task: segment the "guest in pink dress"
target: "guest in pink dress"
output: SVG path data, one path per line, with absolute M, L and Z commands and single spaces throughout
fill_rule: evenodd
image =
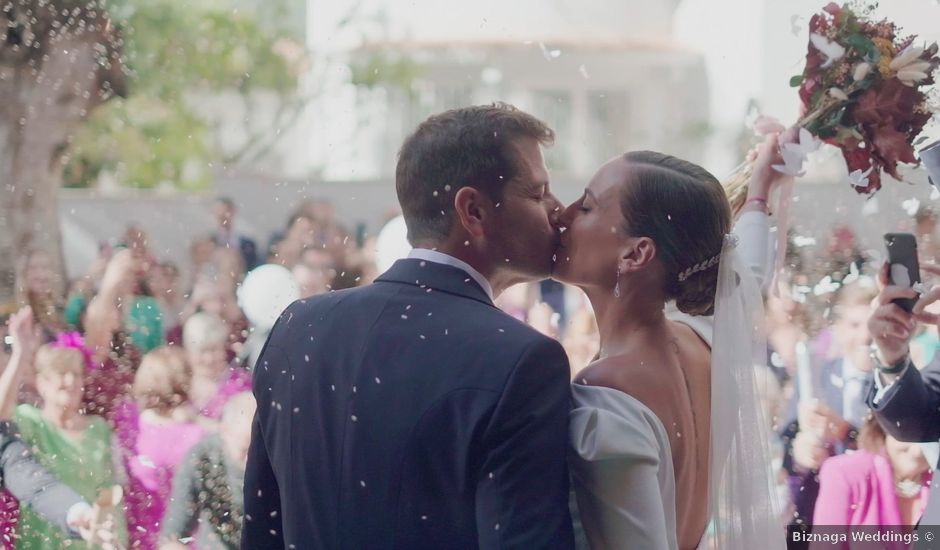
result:
M 819 473 L 820 489 L 813 519 L 815 525 L 840 526 L 872 526 L 880 527 L 901 526 L 906 529 L 917 524 L 926 504 L 931 477 L 930 468 L 918 444 L 901 442 L 885 434 L 879 424 L 870 415 L 859 433 L 859 451 L 830 458 L 823 463 Z
M 83 403 L 87 413 L 104 417 L 116 430 L 118 420 L 116 416 L 123 403 L 131 399 L 131 390 L 136 370 L 142 357 L 139 351 L 121 331 L 114 333 L 112 342 L 108 350 L 94 356 L 86 373 Z
M 132 389 L 136 404 L 128 402 L 122 409 L 121 421 L 117 422 L 119 438 L 129 479 L 127 503 L 131 548 L 150 550 L 157 549 L 157 538 L 171 489 L 174 473 L 186 454 L 205 434 L 205 430 L 195 422 L 196 412 L 189 402 L 188 397 L 192 376 L 184 351 L 163 346 L 145 355 L 135 377 Z
M 4 489 L 0 493 L 0 549 L 5 550 L 15 550 L 15 534 L 19 516 L 19 502 L 8 490 Z
M 251 389 L 251 377 L 248 371 L 239 367 L 234 367 L 228 362 L 226 353 L 230 330 L 225 322 L 217 316 L 209 313 L 196 313 L 187 320 L 184 329 L 183 341 L 193 372 L 193 379 L 190 394 L 190 399 L 202 418 L 210 425 L 220 419 L 223 406 L 233 395 Z

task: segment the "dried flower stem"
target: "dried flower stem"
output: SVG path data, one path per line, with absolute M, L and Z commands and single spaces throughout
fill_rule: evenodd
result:
M 747 161 L 735 170 L 723 184 L 734 216 L 736 217 L 745 203 L 750 180 L 753 174 L 753 161 Z M 792 128 L 801 128 L 853 101 L 850 96 L 861 88 L 856 82 L 846 90 L 846 94 L 850 97 L 849 101 L 841 100 L 829 96 L 824 99 L 819 107 L 801 117 Z

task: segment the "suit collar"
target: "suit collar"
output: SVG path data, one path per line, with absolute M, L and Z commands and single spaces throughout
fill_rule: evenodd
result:
M 494 301 L 494 295 L 492 287 L 487 279 L 478 271 L 470 265 L 459 259 L 453 256 L 430 249 L 415 248 L 410 253 L 408 258 L 415 259 L 447 265 L 459 268 L 469 274 L 478 285 L 484 290 L 491 301 Z
M 441 291 L 475 300 L 492 306 L 493 302 L 481 286 L 465 271 L 455 266 L 417 259 L 403 259 L 395 262 L 389 270 L 376 279 L 376 282 L 392 282 L 408 284 L 419 287 Z

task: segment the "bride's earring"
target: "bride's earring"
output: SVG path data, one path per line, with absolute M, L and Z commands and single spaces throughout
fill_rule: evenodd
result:
M 614 290 L 614 294 L 615 298 L 620 298 L 621 295 L 620 284 L 621 268 L 618 262 L 617 271 L 617 279 L 616 284 Z

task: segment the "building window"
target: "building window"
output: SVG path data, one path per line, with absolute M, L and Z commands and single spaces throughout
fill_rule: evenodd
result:
M 554 147 L 546 150 L 545 154 L 547 167 L 552 170 L 565 172 L 573 166 L 572 158 L 574 142 L 571 138 L 572 124 L 572 104 L 570 91 L 533 91 L 532 96 L 532 113 L 553 128 L 558 138 Z
M 629 150 L 631 143 L 631 121 L 629 117 L 629 94 L 625 91 L 592 91 L 588 93 L 588 113 L 587 130 L 588 156 L 593 166 L 598 166 L 610 159 Z

